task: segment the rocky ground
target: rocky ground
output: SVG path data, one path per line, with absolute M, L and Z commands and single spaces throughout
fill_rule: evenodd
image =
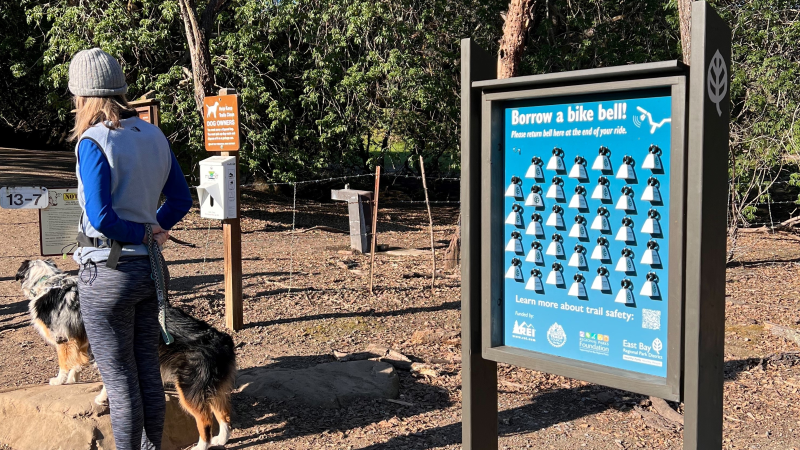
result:
M 305 407 L 294 401 L 263 402 L 240 393 L 234 394 L 234 431 L 227 449 L 460 449 L 460 281 L 458 272 L 441 272 L 433 291 L 429 286 L 430 255 L 376 255 L 375 296 L 368 294 L 369 257 L 348 253 L 348 236 L 318 230 L 292 234 L 292 198 L 248 189 L 243 196 L 244 329 L 233 334 L 240 368 L 303 368 L 335 360 L 333 352 L 358 352 L 371 343 L 393 348 L 425 366 L 423 371 L 400 371 L 400 401 L 375 399 L 332 410 Z M 800 449 L 800 353 L 792 332 L 800 329 L 800 236 L 789 234 L 742 233 L 727 274 L 726 324 L 725 449 Z M 561 377 L 500 365 L 500 448 L 573 449 L 673 449 L 681 447 L 682 427 L 657 415 L 648 398 Z M 26 303 L 13 277 L 23 259 L 38 257 L 38 219 L 35 211 L 0 210 L 0 223 L 5 231 L 0 238 L 0 389 L 44 383 L 57 372 L 56 355 L 29 326 Z M 201 218 L 195 209 L 172 233 L 179 239 L 197 244 L 197 249 L 169 243 L 164 253 L 170 263 L 172 303 L 222 329 L 224 305 L 221 229 L 218 222 Z M 47 155 L 0 150 L 0 185 L 71 183 L 68 155 L 55 162 Z M 379 214 L 380 243 L 403 248 L 429 248 L 427 211 L 418 205 L 388 204 Z M 319 225 L 347 229 L 346 205 L 299 200 L 294 225 L 300 232 Z M 435 234 L 440 260 L 458 214 L 456 207 L 434 207 Z M 59 266 L 72 272 L 78 268 L 70 259 L 56 259 Z M 97 380 L 99 375 L 91 369 L 84 372 L 84 379 Z

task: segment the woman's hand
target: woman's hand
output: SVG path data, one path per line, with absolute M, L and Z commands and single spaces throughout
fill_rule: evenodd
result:
M 159 246 L 163 246 L 167 241 L 169 238 L 169 231 L 167 230 L 162 230 L 161 232 L 154 234 L 154 237 Z
M 159 246 L 163 246 L 169 238 L 169 231 L 163 229 L 158 225 L 151 225 L 154 239 L 155 239 Z M 148 238 L 146 234 L 141 241 L 145 244 L 148 244 Z

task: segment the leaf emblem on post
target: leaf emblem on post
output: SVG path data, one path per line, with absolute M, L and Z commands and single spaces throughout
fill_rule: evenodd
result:
M 725 98 L 728 88 L 728 73 L 726 63 L 718 49 L 710 61 L 707 76 L 707 87 L 709 98 L 716 106 L 720 118 L 722 114 L 720 104 Z

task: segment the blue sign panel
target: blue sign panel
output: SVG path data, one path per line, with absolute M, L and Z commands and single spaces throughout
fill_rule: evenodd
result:
M 504 195 L 504 345 L 659 377 L 667 377 L 667 364 L 669 235 L 671 100 L 668 89 L 569 98 L 528 100 L 506 105 L 504 113 L 505 190 Z

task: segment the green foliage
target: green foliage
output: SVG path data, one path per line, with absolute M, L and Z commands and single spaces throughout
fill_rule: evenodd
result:
M 202 132 L 195 131 L 200 125 L 192 98 L 192 86 L 181 68 L 189 66 L 187 47 L 183 37 L 177 1 L 144 0 L 136 2 L 113 0 L 87 2 L 61 1 L 44 3 L 32 0 L 25 0 L 28 22 L 36 25 L 44 34 L 41 57 L 42 72 L 40 82 L 41 88 L 47 92 L 46 101 L 39 109 L 50 118 L 49 128 L 56 130 L 68 130 L 71 126 L 72 117 L 69 113 L 72 107 L 67 87 L 69 61 L 75 52 L 92 47 L 100 47 L 120 61 L 127 76 L 129 91 L 128 97 L 132 99 L 150 90 L 156 90 L 165 107 L 161 110 L 162 127 L 175 145 L 176 153 L 188 162 L 190 154 L 198 154 L 202 144 Z
M 427 0 L 404 0 L 395 2 L 355 0 L 302 0 L 265 6 L 259 1 L 239 2 L 220 17 L 221 29 L 232 30 L 212 40 L 212 53 L 215 57 L 218 83 L 240 87 L 247 121 L 247 139 L 251 149 L 248 160 L 251 168 L 270 178 L 285 179 L 327 172 L 357 172 L 373 169 L 377 159 L 399 141 L 409 152 L 407 164 L 421 154 L 436 164 L 458 154 L 458 82 L 460 74 L 458 59 L 460 38 L 480 28 L 478 34 L 486 44 L 500 31 L 499 14 L 504 2 Z
M 748 2 L 718 2 L 722 15 L 731 25 L 733 36 L 733 63 L 731 90 L 732 111 L 731 134 L 731 175 L 735 189 L 732 198 L 733 212 L 746 220 L 752 220 L 759 211 L 752 204 L 770 200 L 773 181 L 780 179 L 785 180 L 788 173 L 797 171 L 800 157 L 800 49 L 797 45 L 800 40 L 800 12 L 796 1 L 776 0 L 755 0 Z M 797 178 L 795 173 L 789 180 L 793 184 Z
M 505 6 L 504 1 L 482 2 L 475 0 L 404 0 L 397 2 L 357 0 L 301 0 L 293 2 L 269 2 L 262 0 L 234 0 L 219 16 L 209 45 L 218 86 L 236 88 L 242 97 L 243 157 L 251 172 L 269 179 L 286 180 L 316 176 L 326 172 L 347 173 L 373 169 L 376 161 L 397 144 L 407 150 L 407 165 L 421 154 L 433 164 L 429 171 L 447 170 L 458 155 L 459 131 L 459 40 L 471 34 L 489 48 L 500 32 L 500 12 Z M 161 121 L 181 160 L 192 164 L 205 156 L 202 144 L 202 126 L 192 97 L 191 68 L 177 2 L 144 0 L 134 2 L 111 0 L 91 2 L 57 1 L 47 3 L 25 0 L 28 21 L 42 30 L 40 73 L 31 76 L 48 94 L 38 109 L 49 115 L 49 127 L 68 130 L 71 106 L 66 88 L 69 58 L 79 50 L 97 45 L 120 60 L 128 77 L 131 98 L 153 89 L 162 102 Z M 19 42 L 7 44 L 18 49 Z
M 25 6 L 17 2 L 1 2 L 0 7 L 0 66 L 0 127 L 7 127 L 19 131 L 28 132 L 45 128 L 48 124 L 48 117 L 38 114 L 46 100 L 46 90 L 39 87 L 39 81 L 42 74 L 42 67 L 40 63 L 41 51 L 41 32 L 27 22 Z
M 429 174 L 458 169 L 460 127 L 459 40 L 471 36 L 483 47 L 496 53 L 508 0 L 232 0 L 216 19 L 209 46 L 218 87 L 235 87 L 242 95 L 243 159 L 250 173 L 265 179 L 291 180 L 372 170 L 378 162 L 416 170 L 419 155 L 424 156 Z M 188 171 L 204 155 L 201 121 L 194 102 L 188 51 L 177 0 L 19 1 L 0 4 L 0 26 L 5 31 L 0 38 L 0 127 L 48 133 L 57 143 L 71 127 L 67 74 L 69 58 L 78 50 L 98 45 L 119 59 L 128 75 L 131 99 L 152 90 L 162 102 L 162 126 Z M 714 2 L 733 29 L 732 102 L 732 177 L 736 183 L 735 212 L 747 218 L 759 211 L 751 204 L 768 198 L 770 181 L 797 169 L 800 108 L 800 52 L 800 28 L 795 0 L 755 0 L 745 3 L 722 0 Z M 534 21 L 522 74 L 545 73 L 680 58 L 676 0 L 578 0 L 574 1 L 542 0 L 535 2 Z
M 680 39 L 675 1 L 651 0 L 631 1 L 583 0 L 566 2 L 552 1 L 540 1 L 532 34 L 524 62 L 524 73 L 547 73 L 676 59 L 680 58 Z

